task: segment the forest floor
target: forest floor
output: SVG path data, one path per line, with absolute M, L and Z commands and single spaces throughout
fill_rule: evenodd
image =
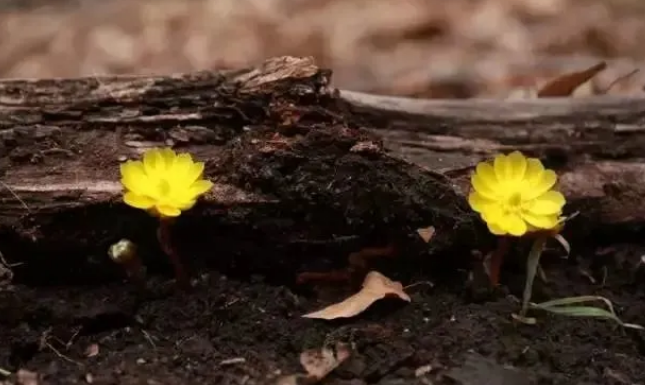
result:
M 298 357 L 307 349 L 333 349 L 339 342 L 351 347 L 351 355 L 323 380 L 325 384 L 570 384 L 642 384 L 645 377 L 645 341 L 642 333 L 602 320 L 559 317 L 536 313 L 538 324 L 527 325 L 514 321 L 511 315 L 519 310 L 518 297 L 522 287 L 524 273 L 512 265 L 503 272 L 502 289 L 492 296 L 474 297 L 466 287 L 466 272 L 437 272 L 435 286 L 421 285 L 408 289 L 412 302 L 384 299 L 353 319 L 329 321 L 301 317 L 352 294 L 338 292 L 323 299 L 304 287 L 267 283 L 262 277 L 226 277 L 214 272 L 200 274 L 191 292 L 174 291 L 173 281 L 156 276 L 150 278 L 148 295 L 138 294 L 129 283 L 84 286 L 30 287 L 18 284 L 0 291 L 0 367 L 7 371 L 28 370 L 9 377 L 6 384 L 33 384 L 24 379 L 36 372 L 41 384 L 272 384 L 281 377 L 305 372 Z M 597 255 L 568 260 L 555 258 L 545 265 L 548 282 L 536 286 L 536 299 L 588 294 L 605 296 L 613 301 L 619 316 L 626 322 L 642 322 L 645 300 L 642 272 L 634 270 L 645 248 L 625 245 L 598 250 Z M 604 260 L 606 276 L 593 280 L 592 270 L 580 261 Z
M 465 287 L 467 272 L 436 272 L 434 288 L 423 284 L 410 289 L 411 303 L 385 299 L 357 317 L 341 321 L 320 321 L 301 317 L 349 294 L 320 298 L 304 288 L 253 276 L 224 276 L 214 271 L 201 272 L 191 293 L 174 292 L 167 277 L 151 276 L 149 284 L 155 296 L 142 298 L 125 282 L 95 285 L 42 286 L 16 281 L 0 285 L 0 385 L 32 384 L 36 375 L 42 384 L 121 384 L 126 385 L 271 384 L 281 377 L 305 372 L 298 359 L 303 350 L 329 348 L 341 342 L 353 347 L 350 356 L 323 380 L 325 384 L 401 384 L 522 385 L 645 384 L 645 341 L 642 334 L 607 321 L 538 315 L 537 325 L 518 324 L 510 316 L 518 310 L 524 271 L 506 267 L 499 292 L 484 298 L 473 298 Z M 450 2 L 419 0 L 400 5 L 400 0 L 382 1 L 365 9 L 364 1 L 328 0 L 314 4 L 293 0 L 253 2 L 204 0 L 191 2 L 115 0 L 103 3 L 60 1 L 52 8 L 25 9 L 16 2 L 6 1 L 0 19 L 0 77 L 88 76 L 101 74 L 160 73 L 245 66 L 275 55 L 315 56 L 320 66 L 334 69 L 334 84 L 342 89 L 431 98 L 505 97 L 567 71 L 582 69 L 606 59 L 610 67 L 579 93 L 589 95 L 642 64 L 645 9 L 641 1 L 613 1 L 563 0 L 499 0 Z M 538 285 L 538 297 L 553 298 L 587 294 L 601 295 L 611 299 L 624 322 L 642 323 L 645 312 L 645 275 L 634 271 L 645 251 L 644 245 L 615 242 L 583 255 L 574 246 L 570 259 L 555 259 L 544 266 L 549 282 Z M 610 93 L 641 94 L 645 74 L 639 72 Z M 590 272 L 589 261 L 605 259 L 606 275 Z M 357 11 L 365 21 L 357 24 Z

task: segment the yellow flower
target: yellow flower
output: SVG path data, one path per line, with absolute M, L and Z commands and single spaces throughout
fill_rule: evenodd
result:
M 190 154 L 185 153 L 177 155 L 170 147 L 162 149 L 150 149 L 143 155 L 143 161 L 129 161 L 121 165 L 121 182 L 125 189 L 124 202 L 133 207 L 146 210 L 163 217 L 175 217 L 180 215 L 182 211 L 189 209 L 195 204 L 198 197 L 211 189 L 213 183 L 202 178 L 205 163 L 199 162 L 194 162 Z
M 557 180 L 557 176 L 554 171 L 545 169 L 539 159 L 533 158 L 526 158 L 522 153 L 515 151 L 508 155 L 501 154 L 496 156 L 493 162 L 482 162 L 477 165 L 476 170 L 471 179 L 473 190 L 468 198 L 471 208 L 480 214 L 491 232 L 496 235 L 504 235 L 521 236 L 528 232 L 555 229 L 560 223 L 560 218 L 565 201 L 563 194 L 553 189 Z

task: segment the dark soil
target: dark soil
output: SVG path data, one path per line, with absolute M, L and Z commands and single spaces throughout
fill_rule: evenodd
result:
M 493 296 L 473 296 L 465 284 L 467 271 L 434 277 L 436 286 L 419 285 L 409 289 L 412 303 L 384 299 L 359 317 L 339 322 L 312 320 L 299 317 L 350 294 L 340 292 L 322 299 L 306 288 L 268 284 L 262 277 L 224 277 L 215 272 L 201 274 L 192 293 L 174 292 L 172 283 L 160 277 L 149 277 L 149 286 L 156 296 L 142 299 L 127 282 L 93 286 L 31 287 L 18 284 L 0 292 L 0 368 L 7 370 L 27 369 L 43 376 L 42 384 L 271 384 L 279 376 L 302 372 L 298 356 L 303 349 L 324 347 L 338 341 L 351 343 L 356 348 L 352 356 L 323 381 L 328 384 L 643 384 L 645 377 L 645 346 L 641 334 L 606 321 L 538 315 L 538 324 L 534 326 L 513 323 L 511 315 L 519 306 L 511 294 L 520 293 L 523 276 L 519 265 L 507 262 L 502 289 Z M 642 323 L 645 310 L 645 276 L 633 268 L 645 249 L 631 245 L 597 250 L 594 265 L 583 269 L 576 259 L 546 258 L 545 268 L 549 282 L 536 287 L 537 299 L 596 293 L 611 298 L 624 322 Z M 593 273 L 599 265 L 607 272 L 604 284 L 593 284 L 585 272 Z M 414 371 L 429 364 L 432 370 L 417 377 Z M 95 343 L 99 353 L 89 358 L 86 349 Z M 15 384 L 13 375 L 6 383 Z

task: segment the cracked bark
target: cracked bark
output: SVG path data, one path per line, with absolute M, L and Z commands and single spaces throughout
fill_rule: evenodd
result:
M 581 210 L 582 214 L 566 228 L 572 239 L 607 234 L 628 236 L 639 231 L 645 217 L 642 201 L 645 196 L 645 169 L 643 165 L 645 99 L 596 98 L 587 100 L 556 99 L 515 102 L 497 101 L 427 101 L 369 95 L 331 89 L 329 71 L 320 69 L 309 59 L 284 57 L 272 59 L 256 67 L 232 71 L 195 73 L 166 77 L 117 77 L 2 81 L 0 89 L 0 250 L 10 262 L 23 264 L 14 270 L 19 280 L 44 282 L 112 280 L 119 271 L 105 255 L 110 244 L 124 237 L 137 242 L 150 269 L 163 268 L 164 258 L 156 257 L 155 221 L 146 214 L 121 204 L 117 165 L 153 146 L 171 145 L 207 162 L 206 173 L 216 186 L 195 209 L 181 216 L 174 231 L 175 241 L 191 261 L 209 264 L 231 272 L 267 272 L 281 280 L 298 271 L 346 264 L 348 254 L 358 248 L 394 243 L 414 257 L 429 254 L 466 255 L 490 238 L 465 203 L 469 175 L 475 162 L 500 151 L 516 149 L 541 158 L 561 174 L 561 188 L 569 198 L 568 211 Z M 429 246 L 417 239 L 415 229 L 431 225 L 438 230 Z

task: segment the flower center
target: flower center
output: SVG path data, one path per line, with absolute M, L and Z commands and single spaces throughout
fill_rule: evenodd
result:
M 515 192 L 508 197 L 504 206 L 505 211 L 508 213 L 516 213 L 522 210 L 522 197 L 520 192 Z
M 171 187 L 169 182 L 165 179 L 160 179 L 157 185 L 157 190 L 160 196 L 166 196 L 169 194 L 170 190 Z

